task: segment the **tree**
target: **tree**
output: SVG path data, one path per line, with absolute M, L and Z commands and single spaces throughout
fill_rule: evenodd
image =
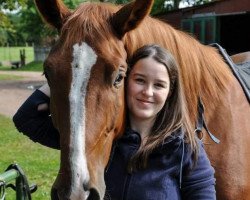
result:
M 189 6 L 204 4 L 205 3 L 213 1 L 211 0 L 154 0 L 154 3 L 151 14 L 157 14 L 171 10 L 175 10 L 179 8 L 180 4 L 181 3 L 185 3 Z M 100 0 L 100 2 L 107 2 L 119 4 L 123 4 L 133 1 L 131 0 Z
M 37 45 L 48 45 L 54 41 L 57 36 L 57 31 L 47 25 L 46 24 L 42 19 L 36 8 L 33 0 L 26 0 L 26 3 L 23 5 L 21 10 L 17 13 L 14 15 L 18 16 L 18 23 L 14 23 L 14 29 L 16 30 L 16 34 L 11 37 L 7 38 L 12 41 L 9 43 L 14 43 L 17 41 L 24 41 L 27 43 L 33 43 Z M 65 4 L 71 9 L 73 9 L 77 6 L 83 1 L 81 0 L 64 0 Z M 21 33 L 21 38 L 20 36 Z
M 8 41 L 9 36 L 14 34 L 15 32 L 15 31 L 7 13 L 5 12 L 14 10 L 21 6 L 22 6 L 25 4 L 26 0 L 0 0 L 0 45 L 3 45 L 7 43 Z
M 26 2 L 28 0 L 0 0 L 0 6 L 1 10 L 4 9 L 12 10 L 16 9 L 20 6 L 23 6 Z
M 20 16 L 20 20 L 19 24 L 15 26 L 17 31 L 21 33 L 22 33 L 23 37 L 26 42 L 31 43 L 41 44 L 43 39 L 44 39 L 52 34 L 53 35 L 52 33 L 45 25 L 41 19 L 35 7 L 33 0 L 28 0 L 26 4 L 22 9 L 19 14 Z

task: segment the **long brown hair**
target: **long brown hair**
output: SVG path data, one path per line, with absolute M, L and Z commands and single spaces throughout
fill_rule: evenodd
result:
M 138 49 L 134 54 L 129 62 L 130 66 L 130 70 L 132 70 L 133 66 L 141 59 L 149 57 L 153 58 L 156 61 L 164 65 L 168 72 L 170 80 L 170 88 L 168 97 L 161 111 L 157 114 L 156 119 L 149 134 L 145 143 L 142 143 L 139 149 L 135 155 L 131 159 L 128 167 L 129 171 L 146 167 L 149 154 L 157 147 L 163 143 L 165 139 L 169 137 L 171 134 L 179 129 L 183 129 L 184 131 L 185 141 L 188 142 L 195 155 L 197 154 L 197 145 L 194 133 L 192 126 L 191 121 L 188 114 L 186 101 L 182 87 L 181 79 L 179 73 L 179 67 L 171 53 L 165 49 L 157 45 L 153 44 L 154 45 L 146 45 Z

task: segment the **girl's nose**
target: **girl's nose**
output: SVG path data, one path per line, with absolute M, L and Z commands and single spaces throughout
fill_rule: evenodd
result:
M 151 86 L 145 86 L 145 87 L 142 92 L 144 95 L 149 96 L 153 96 L 153 87 Z

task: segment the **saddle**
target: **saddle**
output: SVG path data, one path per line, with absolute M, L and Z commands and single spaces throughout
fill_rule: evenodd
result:
M 250 62 L 246 62 L 238 64 L 235 64 L 227 53 L 225 49 L 222 48 L 219 44 L 215 43 L 209 45 L 216 48 L 217 48 L 227 64 L 230 68 L 232 72 L 239 82 L 244 92 L 249 103 L 250 103 Z

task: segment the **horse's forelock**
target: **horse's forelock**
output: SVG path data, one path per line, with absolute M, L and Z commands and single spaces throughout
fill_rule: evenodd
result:
M 62 49 L 66 50 L 71 49 L 74 44 L 83 42 L 87 42 L 96 52 L 100 56 L 105 60 L 110 61 L 119 62 L 117 58 L 124 57 L 124 52 L 118 46 L 118 38 L 115 37 L 110 19 L 113 13 L 117 11 L 119 7 L 114 6 L 110 4 L 88 3 L 83 3 L 70 15 L 62 28 L 61 35 L 61 39 Z
M 113 12 L 115 11 L 115 7 L 108 4 L 101 5 L 97 3 L 83 3 L 74 11 L 64 24 L 62 28 L 61 34 L 64 47 L 68 48 L 72 47 L 72 44 L 78 43 L 86 40 L 90 40 L 87 42 L 91 42 L 93 39 L 96 46 L 102 46 L 97 43 L 100 43 L 105 40 L 109 39 L 110 35 L 112 35 L 112 28 L 109 22 L 109 18 L 111 17 Z

